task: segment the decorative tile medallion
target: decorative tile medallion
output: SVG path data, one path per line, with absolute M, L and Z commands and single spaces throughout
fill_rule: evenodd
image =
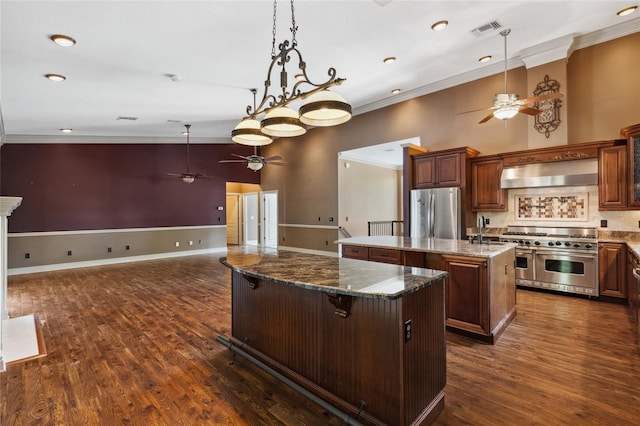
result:
M 578 193 L 571 195 L 515 195 L 515 207 L 516 220 L 554 220 L 577 221 L 588 221 L 588 193 Z

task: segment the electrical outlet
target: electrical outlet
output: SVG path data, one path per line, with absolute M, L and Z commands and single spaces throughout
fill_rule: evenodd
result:
M 70 250 L 67 251 L 67 256 L 72 256 L 72 251 Z
M 412 320 L 406 320 L 404 324 L 404 341 L 407 342 L 411 339 L 412 335 Z
M 125 248 L 126 250 L 130 250 L 130 245 L 126 245 Z
M 24 259 L 30 259 L 30 253 L 25 253 L 24 257 L 26 258 Z
M 112 248 L 110 247 L 108 247 L 107 250 L 108 253 L 111 253 L 112 252 Z
M 608 224 L 607 220 L 602 220 L 600 221 L 600 225 L 602 228 L 606 228 L 608 225 Z
M 484 224 L 485 226 L 490 224 L 490 220 L 489 218 L 485 218 L 485 224 Z
M 175 247 L 179 247 L 180 245 L 180 244 L 177 240 L 175 243 Z

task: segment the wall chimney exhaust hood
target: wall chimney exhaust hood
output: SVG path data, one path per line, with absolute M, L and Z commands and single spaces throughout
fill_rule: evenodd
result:
M 516 188 L 541 187 L 566 186 L 573 186 L 598 185 L 598 162 L 597 158 L 591 158 L 589 159 L 577 160 L 530 164 L 519 166 L 504 168 L 501 177 L 501 188 L 505 189 Z

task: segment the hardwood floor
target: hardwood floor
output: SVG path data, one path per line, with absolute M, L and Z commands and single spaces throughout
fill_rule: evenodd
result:
M 35 313 L 43 323 L 43 330 L 49 356 L 9 366 L 0 376 L 0 424 L 5 425 L 56 424 L 74 425 L 115 424 L 146 425 L 340 425 L 345 423 L 239 357 L 230 365 L 230 352 L 214 339 L 219 335 L 230 335 L 230 273 L 213 255 L 188 257 L 9 277 L 8 305 L 10 317 Z M 518 315 L 493 347 L 452 333 L 447 336 L 447 379 L 445 409 L 435 423 L 441 425 L 640 425 L 640 357 L 635 342 L 630 315 L 624 306 L 518 289 Z

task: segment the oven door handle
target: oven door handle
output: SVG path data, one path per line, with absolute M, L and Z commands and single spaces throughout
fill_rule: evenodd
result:
M 632 272 L 635 279 L 640 280 L 640 267 L 635 267 Z
M 539 250 L 535 254 L 545 256 L 569 256 L 577 258 L 594 259 L 597 257 L 597 253 L 590 254 L 580 253 L 565 251 L 540 250 Z

